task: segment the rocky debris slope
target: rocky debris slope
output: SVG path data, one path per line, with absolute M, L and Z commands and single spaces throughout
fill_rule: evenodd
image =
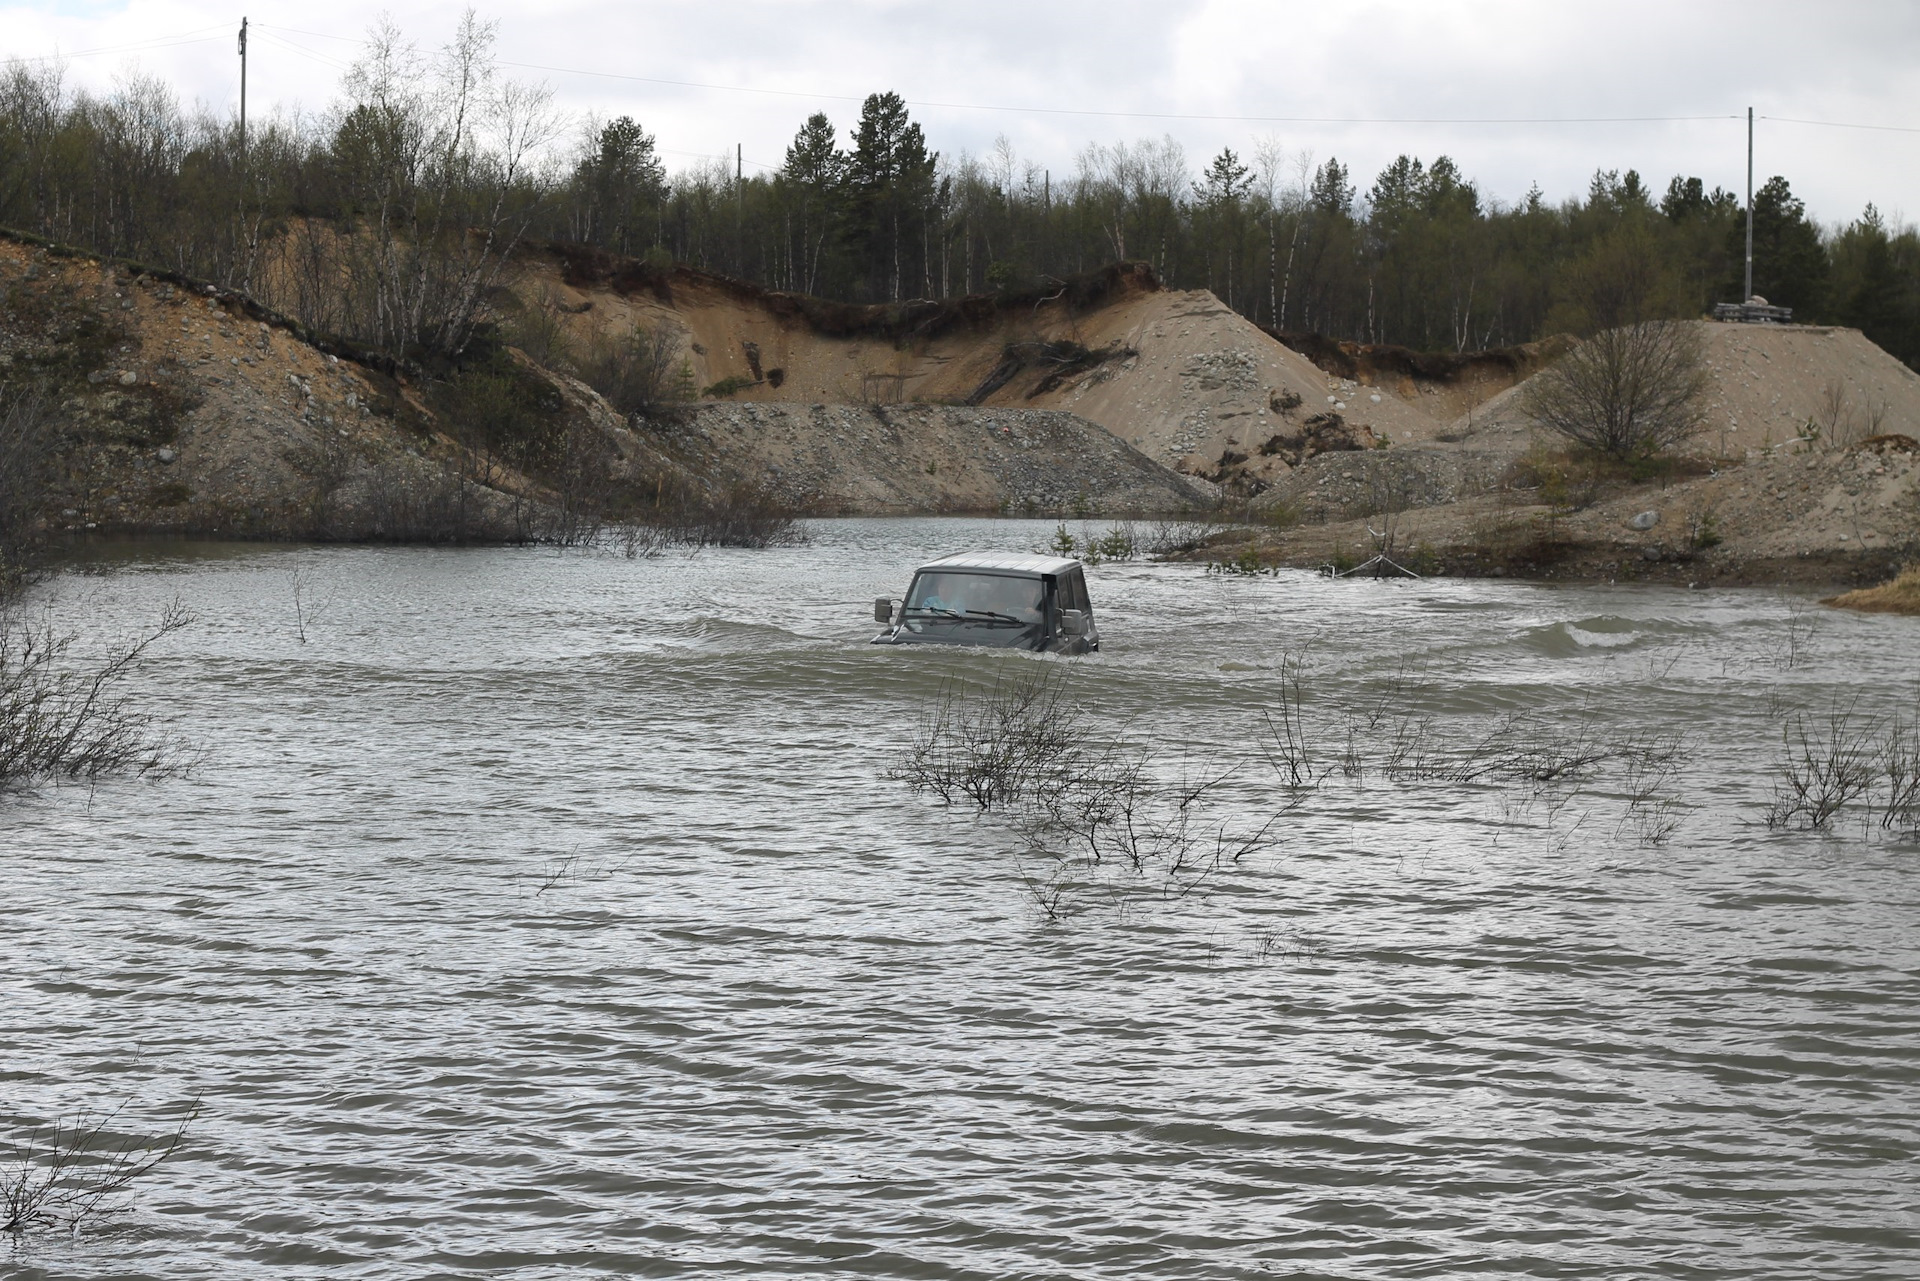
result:
M 1310 458 L 1259 499 L 1256 509 L 1318 523 L 1363 517 L 1376 512 L 1448 505 L 1498 490 L 1514 467 L 1510 453 L 1418 445 L 1404 448 L 1319 453 Z
M 767 487 L 788 501 L 821 513 L 882 514 L 989 512 L 1176 513 L 1211 503 L 1213 487 L 1174 473 L 1086 420 L 1062 412 L 927 405 L 857 406 L 722 403 L 700 405 L 663 430 L 670 432 L 676 448 L 700 471 L 745 485 Z
M 1327 523 L 1305 523 L 1265 540 L 1262 554 L 1273 562 L 1301 565 L 1362 562 L 1391 541 L 1390 553 L 1425 572 L 1474 575 L 1487 573 L 1584 580 L 1646 579 L 1695 583 L 1866 583 L 1878 581 L 1920 553 L 1920 442 L 1897 436 L 1844 450 L 1785 451 L 1663 485 L 1618 486 L 1575 508 L 1544 503 L 1537 487 L 1522 487 L 1511 475 L 1464 489 L 1451 503 L 1429 506 L 1378 503 L 1384 487 L 1367 470 L 1392 465 L 1383 455 L 1351 456 L 1343 482 L 1356 488 L 1352 505 L 1326 511 Z

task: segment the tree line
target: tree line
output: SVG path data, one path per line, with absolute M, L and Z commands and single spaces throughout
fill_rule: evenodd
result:
M 102 95 L 70 89 L 58 63 L 11 63 L 0 77 L 0 222 L 100 252 L 152 262 L 246 291 L 305 322 L 399 357 L 457 355 L 516 247 L 529 238 L 572 240 L 662 264 L 678 262 L 768 286 L 860 303 L 1027 289 L 1124 259 L 1148 261 L 1172 287 L 1209 289 L 1251 320 L 1274 329 L 1438 351 L 1496 347 L 1647 318 L 1690 315 L 1741 296 L 1746 218 L 1740 197 L 1682 174 L 1658 190 L 1633 169 L 1597 171 L 1584 195 L 1551 202 L 1537 187 L 1512 204 L 1491 198 L 1449 158 L 1399 157 L 1366 184 L 1335 157 L 1320 161 L 1261 142 L 1243 156 L 1227 148 L 1197 171 L 1172 138 L 1090 146 L 1061 174 L 1022 159 L 1003 137 L 986 156 L 937 153 L 897 93 L 873 93 L 845 128 L 818 112 L 801 122 L 777 170 L 748 173 L 721 157 L 669 174 L 653 134 L 627 115 L 570 132 L 545 92 L 501 77 L 493 60 L 493 27 L 468 15 L 446 48 L 423 56 L 391 25 L 378 28 L 327 112 L 258 122 L 243 139 L 234 121 L 184 109 L 164 82 L 134 75 Z M 1823 229 L 1781 176 L 1754 193 L 1755 291 L 1804 320 L 1857 326 L 1905 362 L 1920 367 L 1920 233 L 1868 207 L 1847 224 Z

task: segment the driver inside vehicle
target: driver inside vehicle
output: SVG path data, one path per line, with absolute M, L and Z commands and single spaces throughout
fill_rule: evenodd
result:
M 906 607 L 909 612 L 921 610 L 964 617 L 999 617 L 1025 624 L 1036 624 L 1042 621 L 1044 610 L 1044 587 L 1040 580 L 1033 578 L 977 574 L 936 573 L 922 574 Z

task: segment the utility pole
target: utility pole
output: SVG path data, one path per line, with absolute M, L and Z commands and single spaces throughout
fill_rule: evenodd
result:
M 1753 248 L 1754 226 L 1753 185 L 1753 133 L 1754 121 L 1753 110 L 1750 106 L 1747 113 L 1748 135 L 1746 202 L 1745 289 L 1742 302 L 1753 297 Z
M 248 30 L 247 19 L 243 16 L 238 35 L 238 53 L 240 58 L 239 141 L 241 159 L 244 163 L 247 149 L 246 126 L 247 56 Z

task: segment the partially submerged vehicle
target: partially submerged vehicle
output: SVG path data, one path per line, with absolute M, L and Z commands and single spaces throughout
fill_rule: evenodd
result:
M 1068 654 L 1090 653 L 1101 648 L 1081 565 L 1077 560 L 1037 555 L 958 554 L 920 566 L 903 601 L 880 597 L 874 603 L 874 619 L 888 628 L 872 640 L 877 644 L 942 644 L 1010 648 Z

